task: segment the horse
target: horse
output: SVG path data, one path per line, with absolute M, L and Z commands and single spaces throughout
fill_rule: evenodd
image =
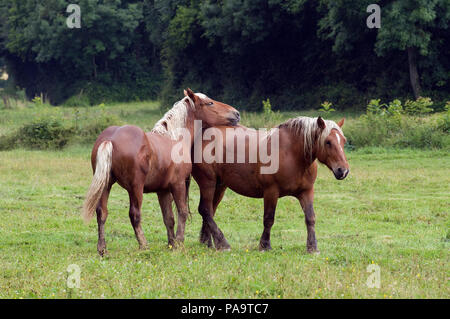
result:
M 239 122 L 240 116 L 238 111 L 229 105 L 216 101 L 201 93 L 195 93 L 189 88 L 183 91 L 185 96 L 172 107 L 155 125 L 151 132 L 146 133 L 137 126 L 129 125 L 108 127 L 99 135 L 93 147 L 91 155 L 91 163 L 94 175 L 82 209 L 82 217 L 88 223 L 96 212 L 98 227 L 98 253 L 102 256 L 107 252 L 104 227 L 108 214 L 107 203 L 112 185 L 116 182 L 129 193 L 129 217 L 135 233 L 140 249 L 145 249 L 148 245 L 141 226 L 141 209 L 143 193 L 156 192 L 162 212 L 164 223 L 167 229 L 168 243 L 173 246 L 184 241 L 184 230 L 187 217 L 189 213 L 188 200 L 188 190 L 192 165 L 190 161 L 190 151 L 194 138 L 193 132 L 195 120 L 200 120 L 204 127 L 219 125 L 235 125 Z M 172 148 L 179 143 L 187 144 L 189 160 L 177 162 L 172 160 Z M 178 222 L 176 238 L 174 232 L 174 219 L 172 209 L 173 199 L 178 211 Z M 180 140 L 175 132 L 181 128 L 186 129 L 192 138 Z
M 225 190 L 229 188 L 235 192 L 246 197 L 263 198 L 264 202 L 264 216 L 263 221 L 264 229 L 260 239 L 259 249 L 263 251 L 271 250 L 270 234 L 271 228 L 274 223 L 275 212 L 278 199 L 285 196 L 292 196 L 298 199 L 303 210 L 307 229 L 307 253 L 318 253 L 315 231 L 315 213 L 313 208 L 314 186 L 318 167 L 316 159 L 327 166 L 338 180 L 344 179 L 349 174 L 349 167 L 344 150 L 346 139 L 341 128 L 344 123 L 344 118 L 338 123 L 320 118 L 299 117 L 288 120 L 267 133 L 258 147 L 266 143 L 267 149 L 271 152 L 275 151 L 269 142 L 275 138 L 274 129 L 277 129 L 278 139 L 278 171 L 268 174 L 262 174 L 261 169 L 265 166 L 259 155 L 256 161 L 249 162 L 249 153 L 253 143 L 249 141 L 259 133 L 255 130 L 239 125 L 239 129 L 234 128 L 234 134 L 230 138 L 225 132 L 228 127 L 224 126 L 215 127 L 215 136 L 222 136 L 223 141 L 216 142 L 213 149 L 216 155 L 219 154 L 220 159 L 208 162 L 199 160 L 193 163 L 192 176 L 199 186 L 200 190 L 200 201 L 198 210 L 203 220 L 200 236 L 200 242 L 212 247 L 211 236 L 217 250 L 229 250 L 230 246 L 219 228 L 213 219 L 217 208 L 224 195 Z M 239 156 L 237 147 L 240 142 L 246 145 L 240 150 L 245 152 L 245 161 L 228 163 L 225 159 L 225 154 L 231 150 Z M 193 144 L 200 143 L 199 149 L 205 150 L 209 142 L 196 140 Z

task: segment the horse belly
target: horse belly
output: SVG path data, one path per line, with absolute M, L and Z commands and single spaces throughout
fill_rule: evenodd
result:
M 262 186 L 255 173 L 255 170 L 249 169 L 251 170 L 246 169 L 238 170 L 240 169 L 235 169 L 231 170 L 226 170 L 221 178 L 222 182 L 229 188 L 235 192 L 241 195 L 249 197 L 259 198 L 263 198 L 264 189 Z

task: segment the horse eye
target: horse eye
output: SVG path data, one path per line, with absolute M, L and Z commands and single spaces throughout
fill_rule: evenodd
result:
M 213 102 L 210 102 L 206 103 L 207 106 L 209 106 L 213 105 Z
M 331 142 L 330 141 L 326 141 L 326 145 L 331 146 Z

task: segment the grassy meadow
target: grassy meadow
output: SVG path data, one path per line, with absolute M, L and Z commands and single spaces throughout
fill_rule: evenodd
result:
M 450 298 L 450 253 L 450 156 L 447 150 L 398 149 L 373 147 L 346 152 L 352 172 L 345 180 L 339 182 L 325 166 L 320 166 L 315 189 L 316 232 L 320 255 L 306 254 L 306 229 L 302 212 L 296 199 L 286 197 L 279 201 L 272 233 L 272 252 L 258 252 L 259 238 L 262 232 L 263 200 L 242 197 L 228 190 L 217 212 L 216 220 L 232 247 L 231 252 L 217 252 L 198 243 L 201 218 L 196 210 L 199 199 L 198 186 L 192 182 L 190 197 L 192 219 L 187 223 L 185 245 L 177 249 L 167 247 L 166 232 L 155 193 L 145 195 L 142 211 L 143 228 L 149 244 L 149 250 L 140 251 L 128 218 L 128 195 L 117 183 L 112 190 L 109 202 L 109 215 L 106 225 L 106 240 L 109 254 L 101 259 L 97 254 L 97 229 L 95 221 L 87 226 L 81 221 L 80 212 L 85 193 L 91 181 L 90 145 L 72 143 L 62 150 L 52 151 L 17 149 L 0 152 L 0 298 L 351 298 Z M 109 105 L 104 108 L 125 123 L 134 124 L 148 130 L 163 114 L 154 102 Z M 74 113 L 73 108 L 24 109 L 0 110 L 0 135 L 15 129 L 45 111 L 59 118 Z M 72 263 L 80 266 L 81 288 L 67 288 L 68 268 Z M 366 269 L 371 263 L 380 266 L 380 288 L 368 288 L 366 282 L 370 274 Z M 250 125 L 261 120 L 259 115 L 244 112 L 242 124 Z M 314 111 L 298 113 L 279 113 L 279 121 L 298 115 L 317 115 Z M 337 119 L 345 115 L 350 126 L 357 115 L 334 112 L 330 118 Z M 87 117 L 96 108 L 80 108 L 79 112 Z

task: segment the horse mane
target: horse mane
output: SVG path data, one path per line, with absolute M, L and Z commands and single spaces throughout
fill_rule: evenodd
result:
M 290 119 L 283 123 L 278 126 L 278 128 L 285 128 L 291 131 L 295 135 L 303 138 L 304 147 L 304 151 L 305 157 L 311 156 L 315 145 L 318 143 L 318 145 L 323 146 L 332 129 L 338 130 L 338 132 L 344 136 L 342 129 L 333 121 L 329 120 L 324 120 L 326 126 L 322 131 L 318 126 L 317 122 L 317 118 L 305 117 L 299 117 Z
M 172 139 L 177 139 L 176 132 L 177 129 L 186 127 L 186 120 L 188 116 L 188 112 L 189 108 L 194 109 L 195 107 L 193 101 L 186 95 L 183 99 L 175 103 L 171 109 L 167 111 L 161 119 L 156 123 L 151 131 L 153 133 L 169 136 Z

